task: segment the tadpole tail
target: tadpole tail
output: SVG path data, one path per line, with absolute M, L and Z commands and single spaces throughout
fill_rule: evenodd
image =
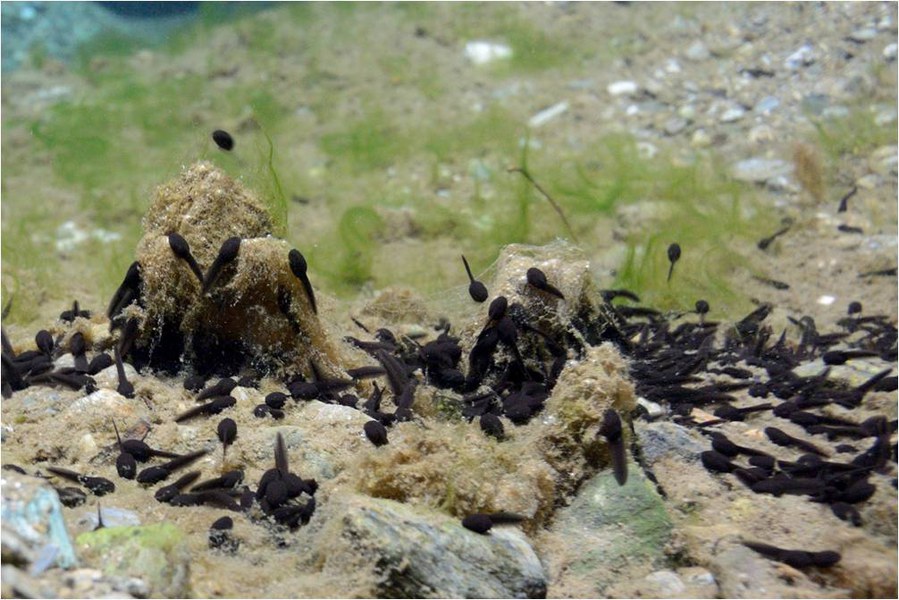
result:
M 206 450 L 200 450 L 182 455 L 160 466 L 170 471 L 174 471 L 180 468 L 182 468 L 192 463 L 198 459 L 206 455 L 209 452 Z
M 135 299 L 138 297 L 141 279 L 140 266 L 140 262 L 134 261 L 129 267 L 123 280 L 110 302 L 107 312 L 107 316 L 111 320 Z
M 275 453 L 275 465 L 282 476 L 288 474 L 289 470 L 288 458 L 285 443 L 283 437 L 279 431 L 276 438 Z
M 239 237 L 233 237 L 227 239 L 222 245 L 218 254 L 212 265 L 208 269 L 202 284 L 201 294 L 206 294 L 209 290 L 216 282 L 220 276 L 223 268 L 235 260 L 239 252 L 241 241 Z
M 292 249 L 288 255 L 290 268 L 292 272 L 300 281 L 303 287 L 305 293 L 311 305 L 314 314 L 318 314 L 314 292 L 307 274 L 308 268 L 306 259 L 298 250 Z
M 304 291 L 311 305 L 314 314 L 317 314 L 317 307 L 314 292 L 310 281 L 306 275 L 300 278 L 301 283 L 304 289 Z
M 464 256 L 465 255 L 461 255 L 466 271 L 471 282 L 474 282 L 474 278 L 468 262 Z
M 622 487 L 626 483 L 628 474 L 627 469 L 627 460 L 626 451 L 623 439 L 620 438 L 609 443 L 609 447 L 611 455 L 614 476 L 618 484 Z

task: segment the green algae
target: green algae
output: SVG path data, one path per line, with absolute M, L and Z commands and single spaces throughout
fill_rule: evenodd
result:
M 100 569 L 108 576 L 137 577 L 145 580 L 151 591 L 151 597 L 186 597 L 189 591 L 189 554 L 184 533 L 171 523 L 158 523 L 144 526 L 106 527 L 81 534 L 76 538 L 79 554 L 86 563 Z
M 570 567 L 577 572 L 596 575 L 600 579 L 598 583 L 599 589 L 613 582 L 615 571 L 630 563 L 646 560 L 658 566 L 665 563 L 664 548 L 670 538 L 673 525 L 661 498 L 636 464 L 632 463 L 628 466 L 630 475 L 625 485 L 619 485 L 612 474 L 608 472 L 600 473 L 582 489 L 568 511 L 570 517 L 575 518 L 595 541 Z

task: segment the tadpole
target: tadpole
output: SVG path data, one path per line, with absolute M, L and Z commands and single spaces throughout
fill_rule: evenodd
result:
M 471 297 L 476 302 L 481 303 L 485 301 L 489 295 L 486 286 L 481 282 L 475 279 L 474 278 L 468 262 L 462 254 L 462 259 L 467 273 L 470 280 L 470 284 L 468 290 Z

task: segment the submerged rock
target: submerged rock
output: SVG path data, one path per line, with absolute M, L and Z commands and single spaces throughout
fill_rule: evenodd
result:
M 793 166 L 784 161 L 776 159 L 752 158 L 738 162 L 732 166 L 731 173 L 734 178 L 740 181 L 751 182 L 763 182 L 778 176 L 785 176 L 791 174 L 793 170 Z
M 135 350 L 137 356 L 157 368 L 179 370 L 182 358 L 201 370 L 221 369 L 224 365 L 240 366 L 251 359 L 267 369 L 311 374 L 310 359 L 323 373 L 338 376 L 342 360 L 318 318 L 314 294 L 306 276 L 305 259 L 285 241 L 274 237 L 278 226 L 262 201 L 253 193 L 208 162 L 200 162 L 183 171 L 178 178 L 158 188 L 156 196 L 143 220 L 144 235 L 136 248 L 141 309 L 136 307 L 125 298 L 117 308 L 126 318 L 138 317 L 140 335 Z
M 612 587 L 627 580 L 622 575 L 628 573 L 642 573 L 665 565 L 664 547 L 671 537 L 672 524 L 662 499 L 637 465 L 631 463 L 631 474 L 625 485 L 619 486 L 611 472 L 605 471 L 598 474 L 580 489 L 571 505 L 557 511 L 555 520 L 548 533 L 541 536 L 538 548 L 548 565 L 552 581 L 548 595 L 571 594 L 576 597 L 634 596 L 624 588 L 613 594 Z
M 459 597 L 476 598 L 481 597 L 532 598 L 545 597 L 547 582 L 541 563 L 522 532 L 514 527 L 495 527 L 486 535 L 480 535 L 463 528 L 459 521 L 436 512 L 387 500 L 352 495 L 340 498 L 331 496 L 332 514 L 338 515 L 322 531 L 317 552 L 324 564 L 324 572 L 335 571 L 351 577 L 365 573 L 376 575 L 372 596 L 388 598 Z
M 51 486 L 42 480 L 4 470 L 0 482 L 2 493 L 2 549 L 3 563 L 10 563 L 19 566 L 28 566 L 38 572 L 53 566 L 64 568 L 74 567 L 77 561 L 73 547 L 66 528 L 58 495 Z
M 189 587 L 190 555 L 182 532 L 175 526 L 169 523 L 159 523 L 152 525 L 133 527 L 107 527 L 79 535 L 76 540 L 84 561 L 111 577 L 138 578 L 146 584 L 148 596 L 157 597 L 188 597 Z

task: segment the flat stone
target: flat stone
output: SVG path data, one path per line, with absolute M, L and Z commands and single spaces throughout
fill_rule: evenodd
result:
M 320 481 L 331 479 L 341 472 L 354 457 L 354 453 L 370 445 L 363 432 L 363 425 L 371 419 L 360 411 L 346 406 L 327 404 L 312 400 L 304 406 L 300 417 L 302 425 L 290 425 L 244 429 L 241 433 L 248 447 L 256 449 L 254 459 L 264 464 L 273 460 L 273 450 L 277 433 L 281 432 L 286 445 L 292 469 L 303 478 L 314 478 Z
M 697 129 L 693 134 L 691 138 L 691 146 L 695 148 L 705 148 L 709 147 L 712 143 L 712 139 L 710 135 L 703 129 Z
M 780 102 L 775 96 L 766 96 L 759 101 L 753 108 L 754 112 L 761 114 L 769 114 L 773 110 L 779 106 Z
M 864 28 L 853 31 L 848 37 L 850 40 L 859 43 L 864 43 L 872 40 L 876 37 L 877 33 L 876 29 L 872 28 Z
M 635 81 L 623 80 L 625 81 L 617 81 L 612 83 L 607 86 L 608 93 L 613 96 L 623 96 L 632 97 L 637 94 L 639 87 Z
M 529 119 L 528 124 L 531 128 L 536 128 L 541 126 L 567 111 L 569 107 L 569 103 L 565 101 L 562 101 L 540 111 Z
M 891 364 L 876 358 L 862 358 L 860 359 L 852 359 L 841 365 L 830 365 L 829 379 L 833 381 L 840 381 L 851 387 L 857 387 L 878 373 L 892 366 Z M 799 377 L 811 377 L 819 374 L 827 367 L 821 358 L 803 363 L 792 371 Z
M 670 119 L 665 123 L 664 128 L 666 134 L 671 135 L 675 135 L 679 133 L 685 129 L 687 125 L 687 121 L 684 119 L 675 117 Z
M 664 410 L 660 404 L 648 400 L 642 397 L 638 397 L 636 400 L 637 404 L 645 409 L 648 416 L 652 419 L 658 418 L 664 414 Z
M 751 158 L 735 163 L 731 168 L 731 174 L 736 180 L 757 183 L 763 182 L 774 177 L 788 175 L 792 173 L 793 169 L 792 165 L 782 160 L 777 159 Z
M 137 526 L 141 524 L 141 519 L 138 513 L 131 510 L 110 506 L 101 506 L 100 511 L 104 527 Z M 85 530 L 91 531 L 97 528 L 99 524 L 99 520 L 97 512 L 93 507 L 77 521 L 78 526 Z
M 152 525 L 133 527 L 108 527 L 80 534 L 76 539 L 80 554 L 85 562 L 111 577 L 137 578 L 146 583 L 150 597 L 186 597 L 189 591 L 190 555 L 183 532 L 170 523 L 158 523 Z
M 810 44 L 805 44 L 789 55 L 784 61 L 784 65 L 787 69 L 794 70 L 813 64 L 815 60 L 813 48 Z
M 690 60 L 695 62 L 706 60 L 711 56 L 710 51 L 702 41 L 698 40 L 689 46 L 685 53 L 685 57 Z
M 895 145 L 879 147 L 871 153 L 868 160 L 869 169 L 874 173 L 878 174 L 885 177 L 897 171 L 897 164 L 899 164 L 899 149 Z
M 3 471 L 0 477 L 0 488 L 2 495 L 0 499 L 0 514 L 2 514 L 3 562 L 21 565 L 33 565 L 38 562 L 43 563 L 41 570 L 54 565 L 63 568 L 73 568 L 77 562 L 74 549 L 66 529 L 58 496 L 51 486 L 43 480 L 9 471 Z
M 702 451 L 707 449 L 701 438 L 690 430 L 672 422 L 664 421 L 649 423 L 639 420 L 634 422 L 634 427 L 644 460 L 649 467 L 663 457 L 676 456 L 685 460 L 695 460 Z
M 478 65 L 486 64 L 497 60 L 510 58 L 512 54 L 511 48 L 503 44 L 486 41 L 472 41 L 465 44 L 465 55 L 473 64 Z
M 489 597 L 528 598 L 545 597 L 547 581 L 540 561 L 524 535 L 517 527 L 496 526 L 485 535 L 477 534 L 462 527 L 460 520 L 428 509 L 359 495 L 331 496 L 333 518 L 323 529 L 316 552 L 324 563 L 323 571 L 342 574 L 377 571 L 377 580 L 370 592 L 374 597 L 395 598 L 434 597 L 485 598 Z
M 94 376 L 94 380 L 99 388 L 108 388 L 112 390 L 116 389 L 118 385 L 118 375 L 116 366 L 113 365 L 101 371 Z M 126 378 L 133 384 L 141 377 L 130 363 L 123 363 Z
M 728 123 L 737 121 L 741 119 L 745 116 L 746 111 L 742 107 L 736 106 L 728 109 L 721 115 L 719 119 L 721 122 Z
M 678 597 L 686 590 L 686 586 L 679 576 L 675 572 L 666 569 L 653 572 L 646 576 L 645 580 L 653 586 L 657 591 L 658 597 L 671 598 Z
M 543 557 L 554 577 L 549 594 L 556 597 L 571 583 L 588 581 L 591 585 L 590 589 L 579 589 L 578 594 L 590 597 L 607 597 L 620 582 L 620 573 L 625 570 L 648 572 L 665 565 L 664 547 L 671 537 L 672 523 L 665 508 L 664 502 L 636 464 L 630 462 L 628 479 L 624 486 L 619 485 L 610 470 L 602 471 L 584 485 L 570 505 L 559 510 L 549 532 L 541 538 L 541 544 L 557 549 Z

